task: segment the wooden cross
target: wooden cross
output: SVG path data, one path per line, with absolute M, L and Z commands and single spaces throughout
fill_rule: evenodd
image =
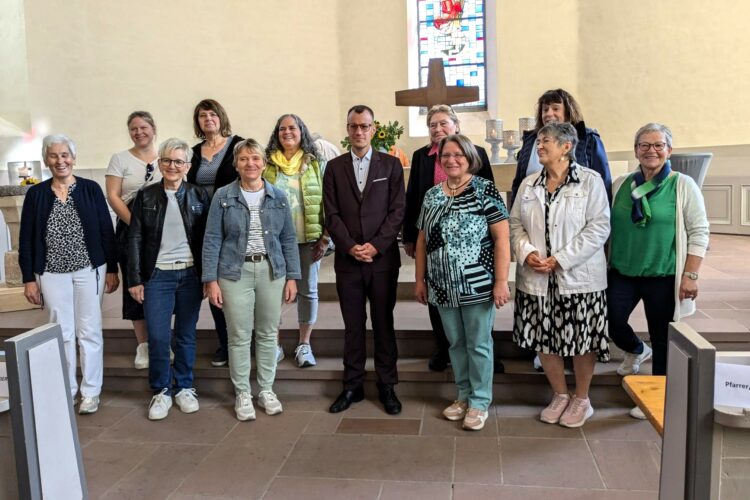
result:
M 440 104 L 458 104 L 479 101 L 479 86 L 446 86 L 443 58 L 433 58 L 429 61 L 428 72 L 428 83 L 426 87 L 397 91 L 395 93 L 396 106 L 423 106 L 428 108 Z

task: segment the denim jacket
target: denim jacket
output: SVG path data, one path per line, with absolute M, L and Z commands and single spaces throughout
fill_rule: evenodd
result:
M 240 189 L 239 180 L 235 181 L 217 190 L 211 202 L 203 244 L 203 267 L 202 282 L 208 282 L 223 278 L 235 281 L 240 279 L 247 246 L 250 212 Z M 290 207 L 285 194 L 264 179 L 265 195 L 260 212 L 264 243 L 274 279 L 282 278 L 300 280 L 301 276 L 299 256 L 295 229 L 292 219 Z

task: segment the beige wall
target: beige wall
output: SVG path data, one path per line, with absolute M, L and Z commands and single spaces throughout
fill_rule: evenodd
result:
M 69 133 L 80 145 L 79 166 L 104 168 L 111 154 L 130 145 L 123 120 L 134 109 L 150 109 L 157 119 L 161 139 L 174 134 L 192 140 L 191 111 L 197 100 L 209 96 L 219 99 L 229 111 L 236 132 L 265 141 L 278 114 L 290 111 L 300 114 L 311 127 L 336 143 L 344 136 L 344 111 L 355 102 L 371 104 L 380 119 L 406 121 L 407 111 L 394 105 L 393 91 L 407 87 L 406 3 L 395 0 L 280 0 L 272 2 L 173 0 L 67 0 L 3 0 L 0 33 L 3 72 L 0 114 L 27 128 L 29 116 L 39 129 Z M 719 146 L 712 174 L 744 171 L 750 162 L 750 97 L 745 89 L 750 78 L 750 45 L 744 41 L 742 22 L 750 16 L 750 4 L 727 0 L 707 4 L 693 0 L 630 0 L 496 0 L 497 46 L 497 84 L 499 116 L 515 127 L 518 117 L 533 114 L 535 101 L 542 91 L 559 86 L 570 90 L 580 101 L 589 124 L 599 129 L 613 158 L 629 158 L 633 131 L 645 121 L 660 120 L 674 127 L 677 146 L 711 150 Z M 465 128 L 477 143 L 483 143 L 481 116 Z M 399 144 L 409 152 L 424 143 L 424 138 L 405 139 Z

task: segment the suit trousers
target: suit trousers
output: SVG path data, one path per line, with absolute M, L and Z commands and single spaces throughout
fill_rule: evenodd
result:
M 395 307 L 399 272 L 398 268 L 374 273 L 369 266 L 363 266 L 359 272 L 336 272 L 336 285 L 345 326 L 344 365 L 344 389 L 353 390 L 361 386 L 365 380 L 366 346 L 366 322 L 367 318 L 366 303 L 369 300 L 374 340 L 374 363 L 378 382 L 382 384 L 398 384 L 397 363 L 398 355 L 394 327 L 393 311 Z

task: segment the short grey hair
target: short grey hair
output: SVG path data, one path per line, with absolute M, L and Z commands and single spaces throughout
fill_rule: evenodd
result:
M 553 139 L 560 145 L 570 142 L 571 144 L 571 148 L 567 155 L 570 162 L 576 162 L 575 151 L 579 141 L 575 127 L 569 123 L 551 122 L 540 129 L 537 134 L 537 138 L 541 136 L 549 137 Z
M 658 132 L 663 134 L 665 138 L 666 143 L 669 148 L 672 148 L 672 144 L 673 138 L 671 130 L 665 125 L 658 123 L 653 122 L 645 125 L 638 129 L 635 135 L 634 142 L 634 148 L 638 148 L 637 147 L 640 137 L 644 134 L 654 132 Z
M 170 151 L 183 151 L 187 162 L 191 162 L 193 154 L 192 148 L 190 146 L 186 141 L 178 138 L 170 138 L 159 144 L 158 153 L 159 158 L 164 158 Z
M 42 157 L 46 158 L 48 150 L 51 145 L 61 144 L 65 145 L 68 149 L 72 157 L 75 159 L 77 155 L 77 151 L 76 146 L 72 139 L 67 136 L 63 134 L 56 134 L 54 135 L 49 135 L 43 138 L 42 145 Z
M 476 148 L 469 138 L 460 134 L 455 134 L 445 137 L 440 141 L 438 155 L 441 156 L 445 145 L 450 142 L 455 143 L 463 153 L 468 163 L 468 173 L 475 174 L 482 168 L 482 161 L 477 152 Z
M 443 104 L 439 104 L 431 107 L 427 113 L 426 121 L 428 128 L 430 123 L 432 116 L 438 113 L 443 113 L 447 115 L 459 130 L 460 122 L 455 112 L 451 106 Z

